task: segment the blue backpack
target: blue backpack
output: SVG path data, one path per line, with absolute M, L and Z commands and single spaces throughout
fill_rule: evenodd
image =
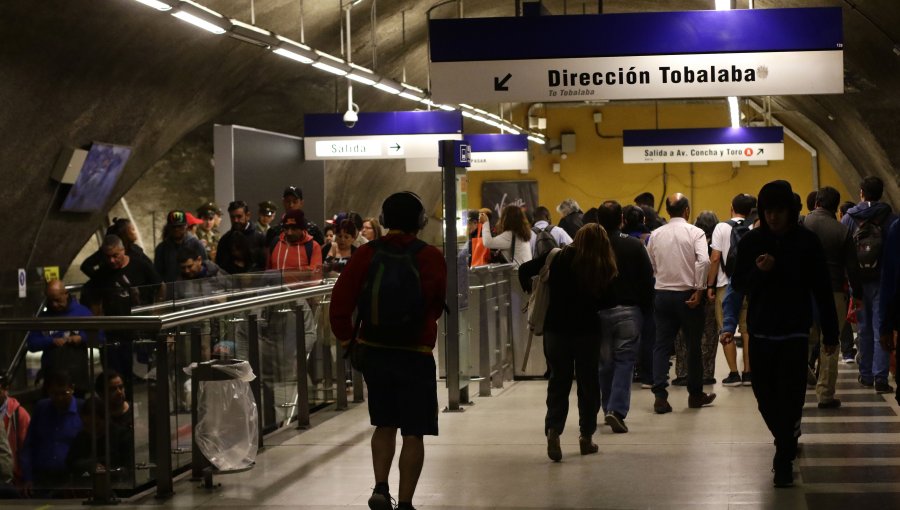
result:
M 417 239 L 405 246 L 385 242 L 381 239 L 367 243 L 376 250 L 370 262 L 366 282 L 358 302 L 358 319 L 362 324 L 362 339 L 389 346 L 411 346 L 417 343 L 425 321 L 425 306 L 419 269 L 416 255 L 428 244 Z

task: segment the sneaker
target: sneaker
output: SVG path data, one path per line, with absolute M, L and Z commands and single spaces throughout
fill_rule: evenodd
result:
M 628 427 L 626 426 L 624 417 L 618 413 L 614 411 L 609 411 L 605 416 L 605 423 L 610 426 L 614 433 L 628 433 Z
M 892 393 L 894 390 L 892 386 L 885 380 L 877 380 L 874 382 L 874 386 L 876 393 L 881 394 Z
M 715 385 L 717 381 L 714 377 L 704 377 L 703 380 L 703 385 Z
M 589 435 L 588 437 L 580 436 L 579 439 L 579 446 L 581 455 L 587 455 L 596 453 L 600 450 L 597 444 L 593 443 L 592 439 Z
M 641 384 L 641 389 L 652 389 L 652 384 L 644 383 Z
M 841 407 L 841 403 L 840 399 L 833 398 L 833 399 L 826 401 L 819 402 L 817 406 L 820 409 L 836 409 Z
M 854 364 L 856 361 L 854 356 L 852 355 L 843 355 L 839 362 L 842 364 Z
M 752 373 L 750 372 L 743 372 L 741 377 L 742 385 L 745 386 L 751 386 L 752 384 Z
M 724 379 L 722 381 L 723 386 L 733 387 L 740 386 L 742 382 L 741 376 L 736 372 L 730 372 L 728 376 Z
M 867 388 L 873 388 L 874 386 L 874 380 L 870 379 L 863 378 L 863 376 L 859 376 L 858 379 L 859 384 Z
M 372 510 L 393 510 L 394 506 L 393 500 L 387 488 L 381 488 L 376 486 L 371 495 L 368 501 L 368 507 Z
M 549 458 L 555 462 L 559 462 L 562 457 L 560 442 L 560 433 L 552 429 L 547 429 L 547 454 Z
M 687 377 L 675 377 L 677 378 L 673 379 L 671 384 L 674 386 L 687 386 Z
M 777 461 L 773 463 L 774 485 L 777 488 L 785 488 L 792 487 L 794 483 L 793 478 L 793 467 L 791 461 Z

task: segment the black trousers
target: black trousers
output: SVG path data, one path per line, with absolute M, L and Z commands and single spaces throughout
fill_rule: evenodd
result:
M 804 337 L 784 340 L 770 340 L 753 336 L 754 347 L 750 351 L 750 362 L 753 369 L 752 388 L 758 403 L 758 408 L 775 441 L 776 449 L 776 459 L 792 460 L 796 457 L 797 441 L 801 433 L 800 425 L 805 398 L 807 373 L 807 351 L 808 339 Z
M 545 431 L 552 428 L 561 434 L 564 429 L 569 407 L 569 395 L 574 377 L 577 383 L 577 398 L 579 413 L 579 426 L 581 435 L 587 437 L 593 434 L 597 427 L 597 417 L 600 407 L 599 363 L 600 343 L 599 331 L 593 335 L 568 335 L 545 330 L 543 343 L 549 370 L 549 376 L 546 405 Z

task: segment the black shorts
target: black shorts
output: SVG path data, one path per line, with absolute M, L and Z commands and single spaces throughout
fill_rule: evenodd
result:
M 400 428 L 402 436 L 411 436 L 438 435 L 438 413 L 436 367 L 433 355 L 425 353 L 367 346 L 365 364 L 363 373 L 368 390 L 368 406 L 371 424 L 376 426 Z

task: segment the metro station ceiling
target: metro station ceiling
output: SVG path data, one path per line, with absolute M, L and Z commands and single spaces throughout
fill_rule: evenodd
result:
M 346 81 L 275 56 L 255 46 L 222 36 L 213 36 L 131 0 L 9 0 L 0 15 L 0 164 L 0 198 L 16 215 L 7 226 L 12 242 L 0 244 L 0 275 L 39 262 L 67 265 L 101 221 L 103 214 L 59 214 L 60 192 L 48 176 L 62 148 L 83 146 L 96 139 L 133 146 L 135 151 L 113 195 L 119 197 L 187 135 L 210 123 L 233 123 L 302 136 L 302 114 L 346 110 Z M 897 169 L 900 165 L 900 2 L 889 0 L 756 0 L 754 8 L 840 6 L 844 13 L 845 94 L 841 95 L 772 97 L 773 116 L 827 156 L 851 190 L 861 175 L 878 174 L 888 183 L 887 193 L 894 204 L 900 205 Z M 459 2 L 399 0 L 364 0 L 352 9 L 352 60 L 398 82 L 405 72 L 406 82 L 427 89 L 426 17 L 457 17 Z M 298 41 L 303 37 L 308 45 L 336 56 L 342 55 L 340 0 L 199 0 L 199 3 L 232 18 L 251 22 L 251 4 L 257 25 Z M 713 9 L 714 0 L 603 0 L 603 13 Z M 367 87 L 355 87 L 355 99 L 363 111 L 409 109 L 409 102 Z M 464 17 L 513 16 L 516 0 L 465 0 L 461 2 Z M 544 0 L 552 14 L 596 13 L 601 1 Z M 363 177 L 343 176 L 339 185 L 347 189 L 366 184 Z M 748 0 L 738 0 L 737 8 L 747 8 Z M 480 105 L 496 112 L 498 105 Z

